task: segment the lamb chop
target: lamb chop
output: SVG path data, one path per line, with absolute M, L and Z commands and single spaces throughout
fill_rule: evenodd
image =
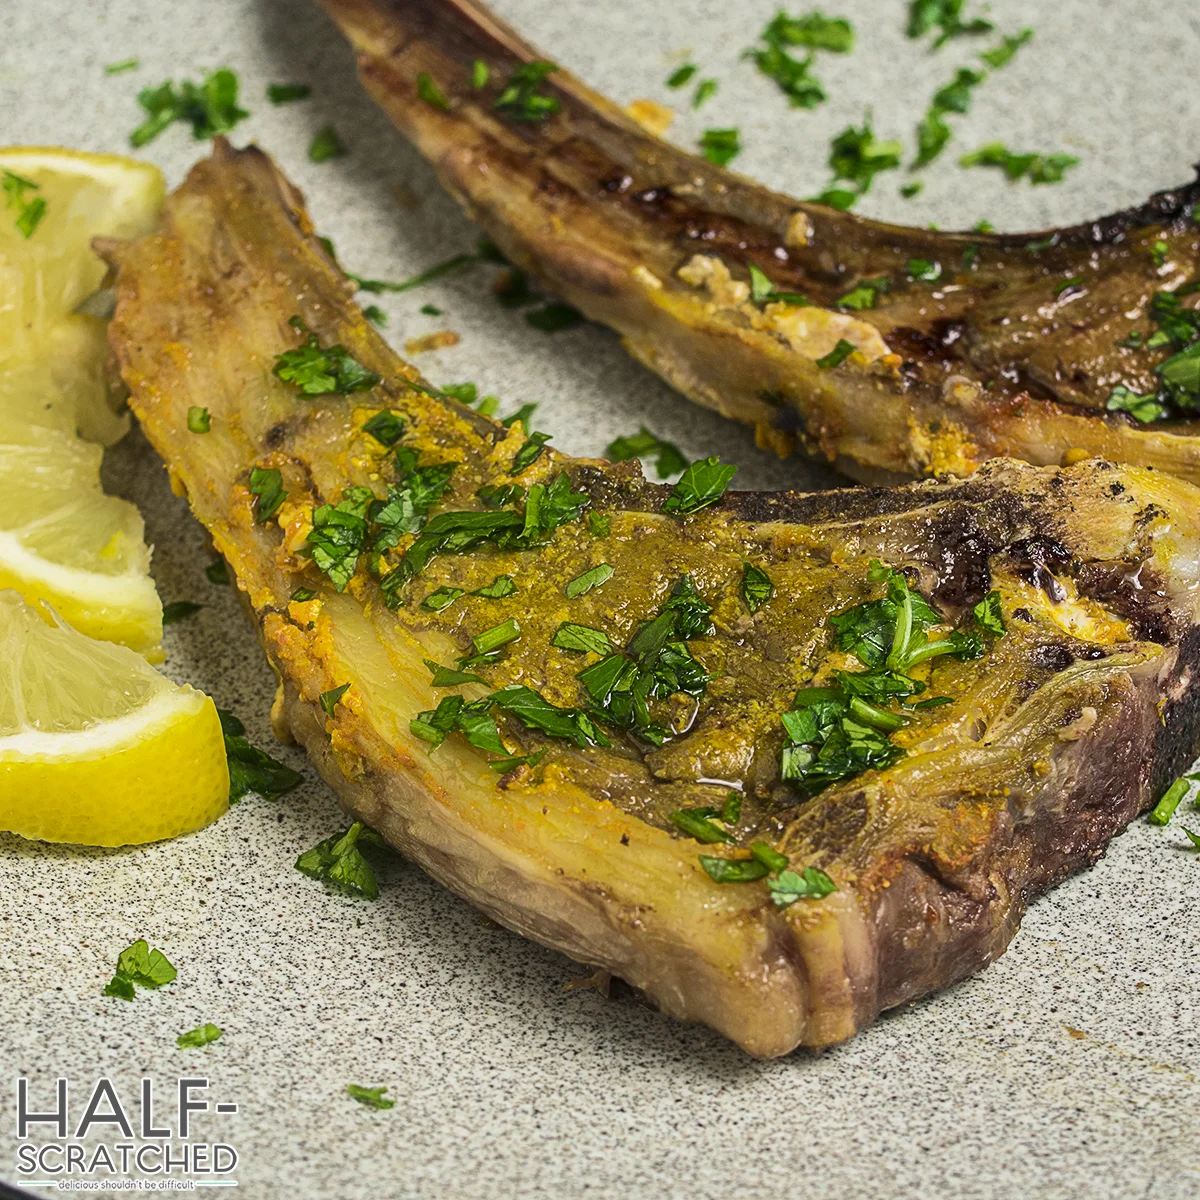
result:
M 1200 317 L 1192 288 L 1200 258 L 1200 184 L 1160 193 L 1140 208 L 1071 228 L 1018 235 L 942 232 L 888 225 L 782 195 L 666 143 L 561 68 L 547 74 L 542 56 L 476 0 L 318 0 L 358 50 L 361 82 L 396 125 L 435 166 L 443 183 L 513 262 L 589 317 L 619 331 L 629 352 L 692 400 L 755 427 L 759 443 L 785 453 L 799 447 L 863 481 L 882 482 L 941 473 L 968 474 L 989 457 L 1004 455 L 1047 466 L 1091 456 L 1159 468 L 1200 483 Z
M 109 334 L 139 422 L 231 568 L 280 680 L 279 719 L 304 746 L 347 810 L 449 887 L 507 927 L 628 980 L 673 1017 L 707 1023 L 758 1057 L 847 1039 L 882 1011 L 978 971 L 1005 949 L 1030 898 L 1098 858 L 1108 841 L 1192 760 L 1198 744 L 1200 512 L 1195 488 L 1162 472 L 1092 460 L 1064 469 L 993 460 L 964 480 L 923 481 L 903 488 L 760 494 L 727 489 L 732 469 L 713 459 L 694 464 L 675 487 L 646 482 L 638 465 L 566 458 L 515 421 L 507 427 L 439 392 L 399 359 L 365 319 L 294 190 L 263 153 L 218 142 L 168 201 L 156 232 L 98 247 L 115 269 L 116 309 Z

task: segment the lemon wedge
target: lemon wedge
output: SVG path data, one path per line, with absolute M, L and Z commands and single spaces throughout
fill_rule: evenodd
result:
M 42 148 L 0 149 L 0 588 L 15 588 L 31 603 L 44 599 L 68 622 L 89 636 L 121 643 L 161 662 L 161 605 L 149 576 L 150 559 L 141 518 L 132 504 L 103 495 L 99 484 L 100 446 L 114 442 L 127 428 L 128 417 L 115 414 L 104 319 L 75 311 L 100 286 L 106 269 L 90 248 L 96 235 L 133 236 L 152 227 L 165 192 L 158 169 L 121 157 Z
M 119 393 L 110 371 L 104 318 L 75 310 L 100 287 L 107 269 L 89 246 L 95 236 L 134 237 L 152 229 L 166 192 L 163 177 L 156 167 L 119 156 L 86 153 L 62 148 L 0 147 L 0 403 L 4 403 L 5 375 L 38 378 L 36 403 L 64 428 L 106 445 L 116 442 L 128 428 L 128 416 L 117 414 L 112 400 Z M 36 394 L 27 387 L 17 389 L 29 397 Z
M 128 648 L 89 639 L 62 622 L 47 623 L 12 590 L 0 592 L 0 828 L 32 839 L 102 846 L 146 843 L 194 831 L 217 819 L 228 807 L 229 776 L 220 721 L 212 699 L 187 686 L 176 686 Z

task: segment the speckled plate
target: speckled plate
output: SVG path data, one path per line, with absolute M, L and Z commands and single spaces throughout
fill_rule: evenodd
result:
M 209 1110 L 192 1116 L 192 1141 L 230 1145 L 239 1158 L 230 1176 L 244 1197 L 768 1196 L 1199 1196 L 1200 862 L 1179 833 L 1136 824 L 1096 867 L 1035 904 L 1008 953 L 980 977 L 888 1016 L 851 1043 L 821 1055 L 756 1063 L 712 1033 L 671 1022 L 627 997 L 568 987 L 580 968 L 492 924 L 400 860 L 386 865 L 376 903 L 333 896 L 291 868 L 296 855 L 340 825 L 333 796 L 307 768 L 305 786 L 275 804 L 251 797 L 202 834 L 149 848 L 115 851 L 64 849 L 0 837 L 0 1178 L 36 1193 L 55 1187 L 53 1171 L 21 1172 L 15 1121 L 19 1077 L 38 1111 L 52 1107 L 56 1079 L 69 1079 L 72 1129 L 98 1078 L 111 1079 L 135 1126 L 130 1140 L 114 1125 L 93 1127 L 87 1145 L 138 1143 L 140 1080 L 153 1077 L 157 1112 L 179 1154 L 174 1107 L 179 1077 L 207 1078 Z M 305 0 L 49 0 L 8 3 L 0 40 L 0 98 L 5 140 L 121 151 L 138 119 L 137 89 L 225 64 L 239 71 L 251 116 L 235 135 L 260 141 L 306 191 L 316 220 L 351 270 L 398 279 L 472 245 L 475 235 L 423 164 L 358 90 L 348 49 Z M 919 199 L 899 198 L 900 173 L 880 177 L 862 210 L 887 219 L 967 227 L 986 217 L 1002 230 L 1084 220 L 1186 179 L 1200 145 L 1200 16 L 1186 3 L 995 0 L 989 14 L 1006 33 L 1034 25 L 1036 40 L 983 86 Z M 662 82 L 687 50 L 722 87 L 700 114 L 682 110 L 671 135 L 691 144 L 704 126 L 741 126 L 741 170 L 797 195 L 823 187 L 829 138 L 872 105 L 878 134 L 907 139 L 932 93 L 982 46 L 965 38 L 934 54 L 904 39 L 902 0 L 846 0 L 830 9 L 855 21 L 856 53 L 817 64 L 831 100 L 814 113 L 795 110 L 739 56 L 772 13 L 774 2 L 497 0 L 497 9 L 545 50 L 612 97 L 682 103 Z M 539 422 L 569 454 L 593 454 L 643 421 L 694 456 L 716 453 L 741 465 L 740 487 L 826 486 L 829 473 L 757 452 L 749 434 L 691 406 L 625 357 L 613 336 L 596 326 L 546 336 L 490 301 L 485 275 L 468 271 L 382 303 L 395 341 L 451 327 L 464 341 L 418 360 L 435 382 L 471 380 L 513 402 L 540 401 Z M 137 432 L 107 456 L 107 486 L 143 507 L 162 597 L 203 601 L 203 611 L 167 632 L 168 674 L 208 690 L 266 746 L 273 680 L 230 588 L 208 583 L 205 539 Z M 954 166 L 959 153 L 998 137 L 1018 149 L 1067 150 L 1083 160 L 1060 186 L 1033 188 Z M 175 984 L 127 1003 L 101 995 L 119 950 L 140 935 L 165 950 L 180 972 Z M 204 147 L 176 125 L 144 151 L 176 181 Z M 313 132 L 333 122 L 350 153 L 320 166 L 304 156 Z M 274 109 L 262 98 L 267 82 L 311 82 L 311 100 Z M 388 1087 L 396 1107 L 375 1112 L 346 1097 L 346 1083 Z M 205 1050 L 177 1051 L 175 1035 L 211 1020 L 225 1035 Z M 103 65 L 134 56 L 138 70 L 106 77 Z M 34 1125 L 28 1144 L 55 1142 L 55 1128 Z M 161 1178 L 132 1164 L 121 1179 Z

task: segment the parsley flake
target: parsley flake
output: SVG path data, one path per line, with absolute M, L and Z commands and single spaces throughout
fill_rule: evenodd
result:
M 420 99 L 430 106 L 440 111 L 451 112 L 451 104 L 428 72 L 420 72 L 417 77 L 417 94 Z
M 25 192 L 41 190 L 39 184 L 8 169 L 4 169 L 0 177 L 0 188 L 4 191 L 6 208 L 14 208 L 18 211 L 14 225 L 25 239 L 30 239 L 46 213 L 46 201 L 41 197 L 25 200 Z
M 305 84 L 268 84 L 266 90 L 266 97 L 271 104 L 278 105 L 289 103 L 308 98 L 312 92 L 310 86 Z
M 547 433 L 533 432 L 517 451 L 509 468 L 509 475 L 515 475 L 519 474 L 533 464 L 542 454 L 546 445 L 551 439 L 552 435 Z
M 811 302 L 804 294 L 777 290 L 768 276 L 753 263 L 747 264 L 751 285 L 751 301 L 760 308 L 769 303 L 782 303 L 799 307 L 810 306 Z
M 273 759 L 264 752 L 252 746 L 245 737 L 245 728 L 242 722 L 229 711 L 218 708 L 230 776 L 229 802 L 236 805 L 246 794 L 255 793 L 267 800 L 274 800 L 295 788 L 304 779 L 300 773 Z
M 1118 385 L 1112 391 L 1107 399 L 1105 407 L 1107 412 L 1123 412 L 1139 423 L 1148 423 L 1164 419 L 1170 415 L 1168 406 L 1162 402 L 1156 394 L 1139 394 L 1124 385 Z
M 744 562 L 741 586 L 741 596 L 749 611 L 753 614 L 772 598 L 774 590 L 773 583 L 765 571 L 749 562 Z
M 721 464 L 719 457 L 714 456 L 698 460 L 689 465 L 663 505 L 663 512 L 680 518 L 694 513 L 720 500 L 738 468 L 731 464 Z
M 319 700 L 320 706 L 327 716 L 333 718 L 335 714 L 334 710 L 351 686 L 348 682 L 320 694 Z
M 368 533 L 367 512 L 375 498 L 370 489 L 363 487 L 346 488 L 338 505 L 323 504 L 312 511 L 312 527 L 307 536 L 303 552 L 310 556 L 315 564 L 330 580 L 339 593 L 344 591 L 354 574 L 359 556 L 365 548 Z
M 1002 142 L 991 142 L 963 156 L 959 164 L 964 167 L 994 167 L 1003 170 L 1008 179 L 1014 182 L 1027 177 L 1033 185 L 1061 182 L 1066 171 L 1080 162 L 1077 157 L 1064 153 L 1043 154 L 1031 152 L 1018 154 L 1008 150 Z
M 655 461 L 655 471 L 661 481 L 686 469 L 688 463 L 678 446 L 652 433 L 643 425 L 636 434 L 619 437 L 609 444 L 605 451 L 605 457 L 614 462 L 653 457 Z
M 543 94 L 537 90 L 545 79 L 558 68 L 555 64 L 541 61 L 533 61 L 521 65 L 511 75 L 505 86 L 493 103 L 493 109 L 506 115 L 515 120 L 528 121 L 542 121 L 561 111 L 561 102 L 555 97 Z
M 206 1023 L 177 1037 L 176 1042 L 177 1047 L 181 1049 L 200 1048 L 218 1040 L 222 1035 L 222 1030 L 214 1024 Z
M 255 524 L 262 524 L 275 515 L 289 494 L 282 486 L 282 476 L 280 470 L 273 468 L 260 468 L 256 467 L 251 470 L 248 488 L 257 498 L 255 510 Z
M 910 0 L 907 36 L 911 39 L 918 39 L 933 31 L 938 31 L 931 48 L 938 49 L 949 40 L 960 36 L 985 34 L 993 31 L 995 25 L 983 18 L 977 17 L 964 21 L 961 14 L 966 0 Z
M 692 110 L 697 110 L 717 93 L 719 89 L 718 80 L 708 78 L 700 81 L 694 92 L 691 104 Z
M 850 125 L 832 140 L 828 163 L 835 181 L 843 180 L 851 184 L 848 189 L 830 188 L 816 200 L 844 210 L 853 206 L 857 199 L 868 192 L 876 175 L 883 171 L 895 169 L 900 165 L 903 147 L 897 140 L 880 141 L 876 139 L 870 117 L 868 112 L 860 129 Z
M 857 349 L 856 345 L 844 339 L 839 339 L 835 347 L 827 354 L 815 360 L 816 366 L 823 369 L 837 368 L 851 356 Z
M 487 63 L 481 59 L 474 59 L 472 67 L 472 88 L 479 90 L 485 87 L 490 77 L 490 69 Z
M 379 890 L 374 871 L 362 852 L 362 848 L 385 849 L 386 844 L 379 834 L 357 820 L 349 828 L 326 839 L 300 855 L 294 865 L 296 870 L 325 883 L 333 889 L 352 895 L 362 896 L 372 900 L 378 898 Z
M 676 69 L 667 79 L 666 86 L 673 89 L 677 89 L 686 85 L 698 71 L 698 66 L 693 63 L 685 63 Z
M 565 593 L 569 599 L 573 599 L 606 582 L 614 574 L 614 568 L 607 563 L 601 563 L 576 577 L 566 584 Z
M 203 434 L 210 432 L 211 426 L 211 420 L 209 410 L 202 406 L 190 406 L 187 415 L 187 428 L 190 433 Z
M 323 163 L 341 156 L 345 154 L 346 150 L 337 133 L 332 125 L 327 125 L 320 129 L 313 137 L 308 148 L 308 159 L 314 163 Z
M 344 346 L 337 344 L 322 349 L 316 333 L 309 333 L 304 344 L 276 356 L 273 372 L 280 380 L 295 384 L 303 396 L 317 396 L 333 394 L 346 395 L 375 387 L 381 380 L 381 376 L 365 367 L 351 356 Z M 299 319 L 293 317 L 290 323 L 302 333 L 307 331 Z
M 718 166 L 725 166 L 741 152 L 740 136 L 738 128 L 706 129 L 701 136 L 699 143 L 703 156 L 710 162 Z
M 141 61 L 135 58 L 131 58 L 106 65 L 104 69 L 106 75 L 113 75 L 120 74 L 137 69 Z
M 169 80 L 156 88 L 143 89 L 139 94 L 138 103 L 149 116 L 130 136 L 130 142 L 136 149 L 146 145 L 177 120 L 191 122 L 194 140 L 202 140 L 229 132 L 241 120 L 251 115 L 237 105 L 239 85 L 237 76 L 229 69 L 219 69 L 208 75 L 199 85 L 186 81 L 177 86 Z
M 464 589 L 452 587 L 441 587 L 428 595 L 420 606 L 430 611 L 438 612 L 443 610 L 464 594 Z
M 162 625 L 167 626 L 186 619 L 207 606 L 199 603 L 183 600 L 168 603 L 163 605 L 162 616 Z
M 490 599 L 501 599 L 516 593 L 518 589 L 511 576 L 502 573 L 490 584 L 475 590 L 471 594 L 480 597 Z
M 115 974 L 104 990 L 104 994 L 128 1000 L 133 1000 L 135 986 L 150 989 L 156 989 L 172 982 L 177 976 L 176 970 L 159 949 L 150 950 L 146 939 L 139 939 L 119 953 Z
M 395 1101 L 389 1098 L 385 1098 L 383 1094 L 388 1091 L 388 1087 L 368 1088 L 353 1084 L 348 1084 L 346 1090 L 348 1095 L 363 1105 L 379 1110 L 386 1110 L 394 1107 Z
M 994 69 L 1002 68 L 1010 63 L 1018 50 L 1025 45 L 1033 38 L 1034 32 L 1032 28 L 1026 28 L 1016 35 L 1006 35 L 999 46 L 980 53 L 979 57 L 987 65 Z
M 362 425 L 361 429 L 387 448 L 393 447 L 403 435 L 406 427 L 405 421 L 400 415 L 385 409 L 377 413 Z
M 800 874 L 789 870 L 781 871 L 778 876 L 767 881 L 767 888 L 776 907 L 785 908 L 803 898 L 819 899 L 837 890 L 836 886 L 826 873 L 817 868 L 808 866 Z
M 551 640 L 551 644 L 559 648 L 571 651 L 604 655 L 612 653 L 613 647 L 607 635 L 602 631 L 586 625 L 565 622 L 560 624 Z

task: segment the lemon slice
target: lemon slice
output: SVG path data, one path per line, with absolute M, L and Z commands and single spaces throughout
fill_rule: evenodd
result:
M 0 413 L 0 587 L 18 590 L 29 602 L 46 599 L 65 620 L 86 635 L 124 644 L 155 661 L 161 661 L 162 609 L 149 572 L 150 553 L 145 543 L 142 517 L 131 503 L 103 494 L 99 479 L 102 448 L 48 427 L 30 425 Z
M 165 196 L 164 180 L 156 167 L 118 156 L 92 154 L 60 148 L 17 147 L 0 149 L 0 379 L 0 405 L 7 389 L 2 380 L 11 373 L 40 375 L 43 411 L 53 411 L 67 429 L 107 445 L 119 439 L 128 427 L 128 416 L 117 416 L 113 401 L 118 392 L 110 376 L 104 319 L 75 310 L 101 286 L 106 268 L 89 246 L 95 236 L 134 237 L 150 231 Z
M 228 808 L 229 776 L 220 721 L 212 699 L 187 686 L 174 685 L 128 648 L 91 640 L 61 622 L 47 623 L 13 591 L 0 591 L 0 828 L 37 840 L 107 846 L 150 842 L 201 829 Z

